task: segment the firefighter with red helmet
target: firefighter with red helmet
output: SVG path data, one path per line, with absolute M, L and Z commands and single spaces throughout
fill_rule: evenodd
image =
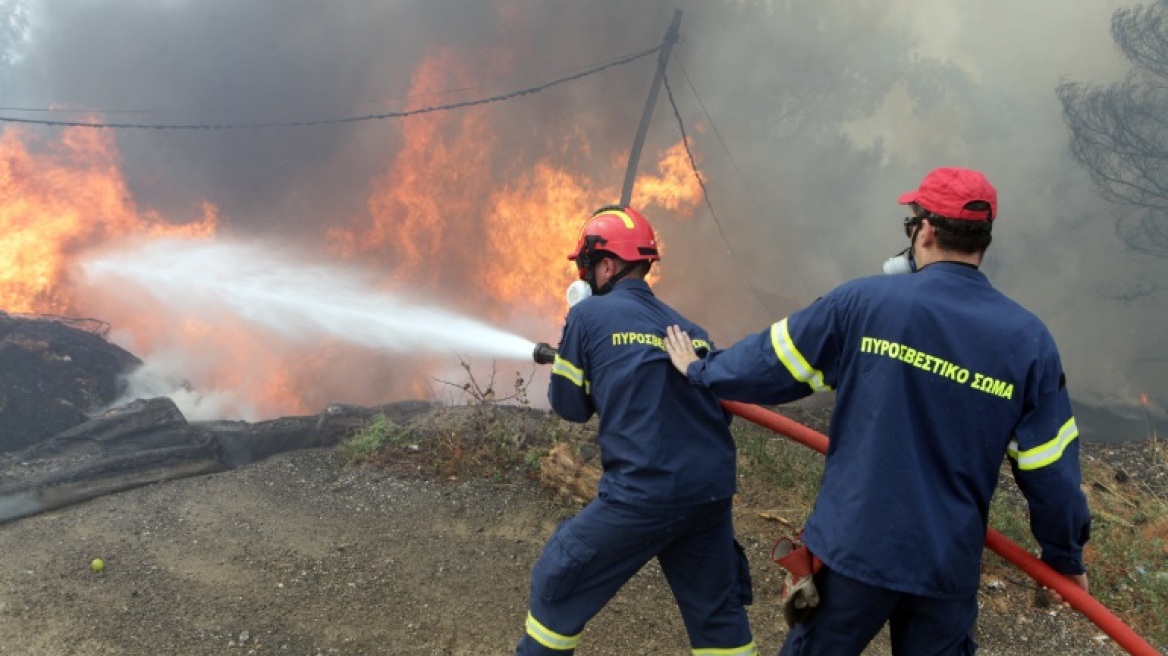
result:
M 735 539 L 730 506 L 736 489 L 736 451 L 729 429 L 730 419 L 713 395 L 677 377 L 663 346 L 664 326 L 683 325 L 697 350 L 711 349 L 707 332 L 658 299 L 645 280 L 653 262 L 660 260 L 655 232 L 645 217 L 632 208 L 614 206 L 599 209 L 586 224 L 569 259 L 576 262 L 583 291 L 569 311 L 552 371 L 548 397 L 555 412 L 569 421 L 584 422 L 597 414 L 602 473 L 597 496 L 574 517 L 562 523 L 549 539 L 533 570 L 525 634 L 515 654 L 568 656 L 574 652 L 587 622 L 651 559 L 656 557 L 679 606 L 694 654 L 750 656 L 757 654 L 745 608 L 751 598 L 749 567 L 744 553 Z

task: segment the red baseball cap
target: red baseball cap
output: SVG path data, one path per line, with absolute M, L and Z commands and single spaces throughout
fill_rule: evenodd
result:
M 929 172 L 922 181 L 918 189 L 901 194 L 898 199 L 899 204 L 905 205 L 915 203 L 930 212 L 944 218 L 974 221 L 994 220 L 997 216 L 997 192 L 982 173 L 971 169 L 951 167 L 942 167 Z M 990 207 L 989 215 L 983 210 L 966 209 L 967 204 L 979 201 L 988 203 Z

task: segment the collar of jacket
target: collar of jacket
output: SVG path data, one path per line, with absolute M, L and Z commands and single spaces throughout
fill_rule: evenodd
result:
M 939 261 L 930 264 L 918 271 L 915 275 L 918 275 L 930 272 L 938 272 L 949 273 L 976 280 L 987 280 L 986 276 L 979 268 L 969 264 L 949 261 Z
M 653 293 L 651 288 L 645 280 L 637 278 L 627 278 L 617 282 L 614 286 L 612 291 L 643 291 L 652 295 Z

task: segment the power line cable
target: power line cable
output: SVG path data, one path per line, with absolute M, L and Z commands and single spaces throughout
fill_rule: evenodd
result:
M 738 269 L 741 276 L 747 283 L 755 300 L 766 313 L 773 314 L 774 310 L 767 305 L 761 298 L 759 291 L 743 267 L 742 262 L 734 254 L 720 221 L 712 205 L 705 182 L 698 169 L 689 141 L 667 74 L 662 77 L 669 101 L 671 105 L 682 136 L 683 145 L 686 151 L 691 168 L 702 191 L 703 197 L 727 250 Z
M 201 113 L 220 114 L 251 109 L 269 111 L 273 108 L 269 105 L 211 109 L 117 108 L 36 107 L 18 106 L 0 106 L 0 111 L 10 111 L 40 114 L 98 114 L 102 115 L 117 114 L 182 114 Z M 392 102 L 415 100 L 420 98 L 440 96 L 479 91 L 490 87 L 485 84 L 477 84 L 379 99 L 358 101 L 354 105 L 359 106 L 374 104 L 383 105 Z M 555 74 L 569 75 L 592 68 L 590 66 L 556 70 Z M 282 106 L 281 110 L 287 108 Z
M 744 175 L 719 131 L 715 122 L 703 102 L 700 95 L 688 74 L 681 60 L 675 53 L 673 58 L 677 63 L 687 84 L 690 89 L 710 126 L 716 139 L 729 160 L 736 175 L 746 191 L 746 195 L 754 206 L 760 218 L 766 214 L 747 182 Z M 802 283 L 809 299 L 814 295 L 809 284 L 796 267 L 796 276 Z M 791 261 L 780 239 L 778 248 L 786 260 Z
M 0 106 L 0 111 L 10 111 L 41 114 L 130 114 L 149 115 L 202 113 L 219 114 L 251 109 L 272 110 L 271 106 L 259 106 L 193 110 L 185 109 L 137 108 L 105 108 L 99 109 L 89 108 Z M 484 89 L 485 85 L 468 86 L 452 88 L 375 100 L 357 101 L 356 106 L 385 103 L 435 96 L 442 96 Z
M 604 63 L 585 70 L 530 87 L 504 94 L 447 104 L 429 106 L 411 110 L 356 116 L 313 120 L 252 123 L 178 124 L 113 123 L 101 122 L 45 120 L 0 116 L 0 122 L 66 127 L 76 127 L 106 129 L 203 130 L 255 129 L 318 126 L 407 117 L 416 115 L 464 108 L 508 100 L 516 97 L 538 93 L 549 88 L 595 74 L 610 68 L 630 63 L 658 52 L 662 48 L 658 46 L 622 58 Z

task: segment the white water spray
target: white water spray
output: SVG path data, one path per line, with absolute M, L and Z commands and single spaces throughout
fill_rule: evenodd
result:
M 301 343 L 326 337 L 381 351 L 413 354 L 424 352 L 531 360 L 535 342 L 438 307 L 417 305 L 374 288 L 371 282 L 352 270 L 299 263 L 264 248 L 236 242 L 159 240 L 96 256 L 81 264 L 88 283 L 100 287 L 127 285 L 148 292 L 159 303 L 194 316 L 224 308 L 249 323 Z

